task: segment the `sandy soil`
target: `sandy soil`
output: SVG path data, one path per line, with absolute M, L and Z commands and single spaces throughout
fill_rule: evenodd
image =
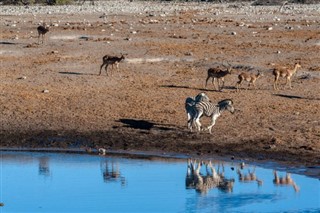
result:
M 0 95 L 1 147 L 30 148 L 103 148 L 120 151 L 150 151 L 160 153 L 178 153 L 201 157 L 214 156 L 233 156 L 237 159 L 252 159 L 258 161 L 273 161 L 319 169 L 320 163 L 320 95 L 319 91 L 320 75 L 320 20 L 315 13 L 284 14 L 273 11 L 259 14 L 215 13 L 222 6 L 216 5 L 204 10 L 191 10 L 172 13 L 150 12 L 110 15 L 105 18 L 99 18 L 101 14 L 49 14 L 12 16 L 8 15 L 1 17 L 1 50 Z M 211 135 L 206 132 L 192 133 L 187 130 L 184 102 L 187 97 L 196 95 L 200 92 L 205 92 L 214 103 L 227 98 L 233 99 L 236 113 L 225 112 L 218 120 Z M 297 61 L 303 66 L 292 79 L 293 89 L 272 90 L 273 79 L 272 72 L 273 64 L 292 67 Z M 233 73 L 225 78 L 225 87 L 221 92 L 214 90 L 212 84 L 204 87 L 208 68 L 228 62 L 234 67 Z M 244 71 L 255 73 L 260 71 L 265 75 L 256 81 L 257 89 L 248 89 L 237 93 L 235 87 L 239 73 Z M 127 53 L 125 61 L 120 64 L 119 70 L 108 68 L 109 76 L 103 71 L 102 75 L 98 76 L 102 58 L 106 54 L 119 56 Z M 45 44 L 38 44 L 36 28 L 41 20 L 54 25 L 46 35 Z M 203 123 L 207 124 L 208 120 L 203 117 Z M 247 82 L 241 86 L 246 89 Z

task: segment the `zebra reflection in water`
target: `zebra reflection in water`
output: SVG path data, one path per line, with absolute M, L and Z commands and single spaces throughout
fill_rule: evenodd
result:
M 198 192 L 202 194 L 206 194 L 211 189 L 216 188 L 224 192 L 231 192 L 233 189 L 234 183 L 234 179 L 227 179 L 224 177 L 223 170 L 221 173 L 219 168 L 217 173 L 217 171 L 216 171 L 211 162 L 211 161 L 206 162 L 202 162 L 195 160 L 193 160 L 189 159 L 188 161 L 186 179 L 186 188 L 189 189 L 194 189 Z M 200 172 L 202 165 L 205 165 L 206 169 L 206 170 L 205 174 L 201 174 Z
M 104 161 L 106 162 L 101 162 L 101 167 L 103 179 L 105 183 L 114 182 L 120 182 L 123 187 L 126 183 L 125 177 L 122 176 L 119 169 L 119 164 L 116 162 L 110 161 L 112 162 Z

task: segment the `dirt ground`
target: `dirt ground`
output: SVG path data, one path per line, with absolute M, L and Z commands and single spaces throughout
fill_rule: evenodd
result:
M 222 156 L 227 157 L 233 156 L 237 159 L 250 159 L 256 161 L 271 161 L 312 168 L 319 168 L 320 164 L 320 54 L 320 20 L 311 14 L 303 15 L 263 14 L 259 16 L 239 15 L 213 15 L 211 11 L 190 11 L 164 15 L 147 13 L 111 15 L 104 19 L 95 14 L 87 15 L 61 15 L 57 14 L 10 16 L 1 16 L 1 51 L 0 93 L 1 148 L 103 148 L 120 151 L 150 151 L 160 153 L 176 153 L 202 157 Z M 196 133 L 189 131 L 186 126 L 187 120 L 184 104 L 186 97 L 195 96 L 204 91 L 214 103 L 227 98 L 232 99 L 237 112 L 233 114 L 225 112 L 219 117 L 211 135 L 207 132 Z M 302 66 L 292 80 L 292 89 L 287 88 L 276 91 L 272 88 L 273 83 L 272 68 L 279 65 L 291 67 L 298 61 Z M 233 65 L 233 73 L 225 78 L 225 88 L 221 91 L 216 91 L 211 83 L 205 89 L 205 82 L 208 68 L 227 63 Z M 243 71 L 253 73 L 260 71 L 265 75 L 256 81 L 257 89 L 250 89 L 237 92 L 235 88 L 239 73 Z M 107 76 L 103 68 L 102 76 L 98 75 L 103 56 L 107 54 L 119 56 L 126 53 L 126 60 L 120 63 L 119 70 L 109 67 Z M 46 36 L 44 44 L 38 44 L 36 27 L 42 21 L 52 25 Z M 208 119 L 203 117 L 202 122 L 207 125 Z M 247 88 L 247 81 L 241 87 Z M 282 86 L 286 79 L 281 79 Z

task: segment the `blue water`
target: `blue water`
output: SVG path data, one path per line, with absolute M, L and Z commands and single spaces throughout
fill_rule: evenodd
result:
M 0 209 L 0 213 L 22 212 L 32 213 L 37 212 L 54 212 L 58 213 L 69 212 L 165 212 L 275 212 L 320 212 L 320 180 L 294 174 L 290 174 L 300 191 L 296 191 L 291 185 L 275 185 L 273 181 L 274 175 L 272 170 L 256 167 L 255 174 L 262 182 L 261 186 L 256 181 L 240 182 L 236 166 L 229 163 L 223 163 L 225 177 L 229 179 L 234 178 L 234 188 L 230 191 L 225 191 L 214 188 L 210 189 L 205 193 L 201 193 L 193 188 L 186 189 L 187 160 L 162 160 L 156 161 L 115 157 L 71 154 L 38 153 L 18 152 L 1 152 L 1 177 L 0 202 L 4 204 Z M 251 166 L 247 166 L 240 171 L 244 174 L 255 169 Z M 222 163 L 214 162 L 214 167 L 222 171 Z M 278 172 L 278 176 L 285 176 L 286 172 Z

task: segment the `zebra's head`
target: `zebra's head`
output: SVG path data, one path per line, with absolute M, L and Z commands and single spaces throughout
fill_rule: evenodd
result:
M 234 113 L 235 110 L 233 106 L 233 101 L 230 99 L 227 99 L 223 100 L 219 102 L 218 101 L 218 105 L 220 109 L 221 110 L 227 110 L 232 113 Z

